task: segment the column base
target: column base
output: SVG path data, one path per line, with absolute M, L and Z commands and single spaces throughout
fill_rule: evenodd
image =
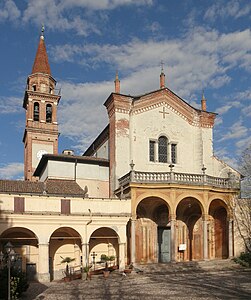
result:
M 50 282 L 50 274 L 48 273 L 38 273 L 37 276 L 39 282 Z

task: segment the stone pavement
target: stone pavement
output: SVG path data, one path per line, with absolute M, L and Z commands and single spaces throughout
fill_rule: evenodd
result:
M 239 268 L 216 268 L 205 268 L 200 266 L 184 267 L 181 264 L 174 267 L 170 264 L 166 265 L 154 265 L 142 268 L 144 272 L 140 273 L 133 272 L 125 277 L 117 271 L 112 272 L 106 280 L 102 275 L 94 275 L 91 280 L 76 280 L 69 282 L 54 282 L 44 285 L 37 283 L 33 283 L 21 299 L 26 300 L 34 299 L 39 300 L 71 300 L 75 299 L 100 300 L 117 299 L 122 300 L 126 299 L 130 300 L 137 299 L 149 300 L 166 299 L 181 300 L 198 299 L 251 299 L 251 270 Z

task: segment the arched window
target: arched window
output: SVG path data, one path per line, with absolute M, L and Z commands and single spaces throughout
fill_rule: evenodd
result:
M 51 123 L 52 121 L 52 105 L 51 104 L 47 104 L 46 107 L 46 122 Z
M 158 140 L 158 161 L 160 162 L 167 163 L 167 138 L 164 136 L 160 136 Z
M 35 102 L 34 105 L 33 117 L 34 121 L 39 121 L 39 103 L 37 102 Z

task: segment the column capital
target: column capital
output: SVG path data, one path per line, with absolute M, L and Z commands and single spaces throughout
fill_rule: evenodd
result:
M 208 221 L 209 219 L 209 215 L 207 214 L 202 214 L 202 221 Z
M 170 214 L 170 221 L 176 221 L 176 214 Z
M 41 246 L 47 246 L 48 247 L 49 246 L 49 242 L 47 243 L 38 243 L 39 248 Z

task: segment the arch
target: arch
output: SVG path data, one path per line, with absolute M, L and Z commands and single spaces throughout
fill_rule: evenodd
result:
M 198 199 L 191 197 L 186 197 L 179 202 L 176 209 L 177 231 L 177 237 L 176 241 L 178 245 L 182 244 L 186 244 L 186 250 L 178 252 L 179 260 L 199 260 L 203 258 L 203 237 L 202 216 L 204 212 L 203 207 L 201 203 Z
M 69 257 L 75 260 L 69 265 L 74 269 L 80 269 L 81 265 L 81 257 L 82 253 L 81 248 L 81 242 L 82 242 L 80 234 L 74 229 L 70 227 L 59 227 L 51 234 L 49 242 L 49 268 L 50 272 L 51 280 L 58 279 L 62 278 L 65 267 L 61 262 L 65 257 Z
M 33 120 L 35 121 L 39 121 L 40 107 L 39 103 L 37 102 L 34 103 L 33 116 Z
M 143 199 L 139 202 L 136 208 L 135 237 L 136 245 L 136 262 L 142 262 L 146 263 L 155 262 L 167 262 L 171 260 L 170 253 L 170 210 L 169 206 L 166 201 L 158 197 L 151 196 Z
M 37 272 L 38 260 L 39 259 L 38 254 L 38 238 L 35 233 L 31 230 L 24 227 L 13 227 L 5 230 L 0 236 L 0 250 L 4 251 L 3 250 L 4 245 L 8 242 L 11 242 L 14 247 L 15 252 L 19 254 L 19 258 L 15 264 L 24 271 L 25 271 L 29 280 L 35 280 Z
M 89 263 L 94 266 L 95 269 L 96 267 L 96 263 L 101 261 L 101 256 L 104 255 L 111 258 L 112 256 L 114 259 L 108 263 L 111 265 L 119 265 L 119 236 L 116 231 L 112 228 L 108 227 L 101 227 L 92 232 L 89 241 Z
M 211 257 L 216 258 L 220 258 L 220 259 L 228 257 L 228 247 L 229 243 L 228 230 L 228 221 L 229 211 L 228 207 L 225 202 L 220 199 L 215 199 L 210 203 L 209 210 L 209 217 L 210 231 L 209 231 L 211 242 L 211 246 L 209 250 Z
M 168 159 L 167 154 L 168 148 L 167 150 L 168 141 L 167 137 L 163 135 L 161 135 L 158 139 L 158 161 L 160 162 L 167 163 Z
M 51 123 L 52 121 L 52 105 L 51 104 L 47 104 L 46 107 L 46 121 L 47 123 Z
M 150 198 L 158 199 L 164 202 L 167 207 L 168 207 L 169 213 L 169 214 L 173 214 L 172 207 L 173 206 L 170 202 L 168 197 L 167 194 L 159 192 L 160 191 L 155 191 L 151 193 L 149 192 L 142 193 L 138 198 L 137 196 L 137 198 L 132 209 L 132 216 L 136 218 L 136 211 L 138 206 L 140 202 L 146 199 L 152 199 Z

